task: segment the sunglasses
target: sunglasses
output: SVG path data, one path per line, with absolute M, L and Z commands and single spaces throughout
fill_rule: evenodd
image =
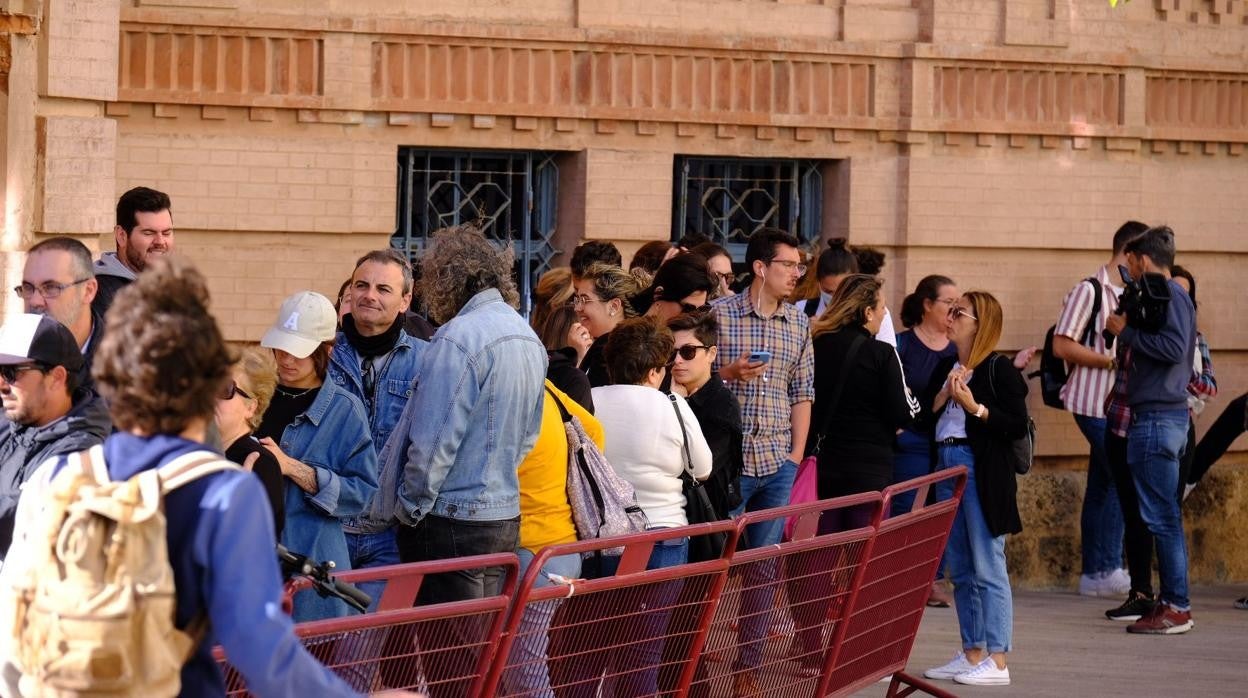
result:
M 686 361 L 691 361 L 695 359 L 699 350 L 708 350 L 710 346 L 704 345 L 700 345 L 686 344 L 676 349 L 673 355 L 673 361 L 677 356 Z
M 952 318 L 958 315 L 961 315 L 973 320 L 978 321 L 978 318 L 976 317 L 964 308 L 955 305 L 950 307 L 948 315 Z
M 689 303 L 680 302 L 681 313 L 696 313 L 707 312 L 712 308 L 708 303 L 700 306 L 695 306 Z
M 222 389 L 222 391 L 217 396 L 220 401 L 227 401 L 233 398 L 236 394 L 248 399 L 254 399 L 252 396 L 237 386 L 235 382 L 231 381 L 227 387 Z
M 40 364 L 34 363 L 30 364 L 8 365 L 0 366 L 0 378 L 3 378 L 6 383 L 12 384 L 16 382 L 22 372 L 34 370 L 47 373 L 48 368 Z

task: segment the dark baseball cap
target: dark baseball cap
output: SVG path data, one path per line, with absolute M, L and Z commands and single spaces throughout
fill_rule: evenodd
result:
M 70 372 L 78 371 L 84 363 L 82 353 L 72 333 L 58 321 L 46 315 L 30 314 L 18 314 L 7 319 L 0 328 L 0 365 L 11 365 L 35 362 L 50 366 L 63 366 Z

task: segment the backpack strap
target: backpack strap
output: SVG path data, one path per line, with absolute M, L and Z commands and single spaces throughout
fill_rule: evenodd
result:
M 1093 304 L 1088 322 L 1085 326 L 1084 331 L 1080 339 L 1080 343 L 1086 346 L 1090 346 L 1094 343 L 1096 335 L 1096 322 L 1102 306 L 1102 298 L 1104 291 L 1099 281 L 1096 277 L 1088 277 L 1084 281 L 1092 285 L 1094 292 Z
M 83 475 L 94 480 L 95 484 L 105 484 L 111 481 L 103 455 L 103 448 L 102 444 L 96 444 L 87 450 L 74 453 L 70 457 L 69 465 L 77 467 Z
M 553 391 L 548 387 L 544 387 L 546 392 L 555 403 L 559 410 L 560 411 L 561 419 L 565 424 L 571 422 L 572 416 L 563 403 Z
M 205 476 L 218 472 L 233 470 L 241 470 L 240 466 L 224 459 L 218 454 L 204 450 L 184 454 L 157 469 L 160 475 L 162 495 L 167 493 Z

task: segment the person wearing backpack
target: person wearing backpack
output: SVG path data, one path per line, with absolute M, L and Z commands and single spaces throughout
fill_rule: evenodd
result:
M 174 258 L 154 260 L 143 275 L 120 291 L 107 316 L 108 328 L 95 359 L 94 375 L 118 430 L 99 448 L 44 463 L 22 494 L 14 543 L 0 577 L 0 693 L 5 696 L 46 695 L 224 696 L 226 685 L 211 650 L 218 642 L 256 696 L 349 696 L 357 694 L 304 650 L 281 606 L 283 590 L 275 552 L 272 516 L 263 486 L 253 474 L 227 462 L 203 445 L 219 391 L 228 384 L 233 359 L 211 314 L 206 279 L 186 262 Z M 70 504 L 112 514 L 84 515 Z M 114 530 L 120 530 L 120 549 L 108 544 Z M 72 551 L 57 543 L 58 538 L 76 542 Z M 120 506 L 128 499 L 139 502 L 134 508 Z
M 964 464 L 969 470 L 966 485 L 949 536 L 945 556 L 954 591 L 962 648 L 948 664 L 925 671 L 927 679 L 950 679 L 966 685 L 1010 685 L 1010 674 L 1005 662 L 1012 640 L 1012 595 L 1005 555 L 1005 535 L 1022 532 L 1017 500 L 1016 442 L 1028 436 L 1027 384 L 1009 358 L 995 352 L 1002 328 L 1002 308 L 990 293 L 971 290 L 950 308 L 948 335 L 957 347 L 957 356 L 942 360 L 935 370 L 923 401 L 937 417 L 934 432 L 938 471 Z M 949 480 L 937 486 L 939 500 L 953 497 L 953 484 Z
M 1144 223 L 1129 220 L 1114 233 L 1112 258 L 1091 277 L 1081 281 L 1066 295 L 1061 313 L 1052 331 L 1052 356 L 1072 366 L 1060 392 L 1061 405 L 1073 415 L 1076 423 L 1091 448 L 1081 520 L 1082 570 L 1078 593 L 1089 596 L 1119 596 L 1130 590 L 1130 580 L 1123 566 L 1124 521 L 1105 449 L 1106 422 L 1104 404 L 1114 379 L 1115 360 L 1113 346 L 1104 337 L 1105 322 L 1117 308 L 1123 289 L 1118 267 L 1126 263 L 1125 246 L 1148 228 Z

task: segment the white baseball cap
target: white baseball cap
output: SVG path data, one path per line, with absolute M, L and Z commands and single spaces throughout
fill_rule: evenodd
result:
M 285 299 L 281 305 L 276 324 L 267 331 L 261 341 L 261 346 L 281 350 L 301 359 L 310 356 L 322 342 L 335 340 L 337 316 L 332 303 L 324 296 L 312 291 L 301 291 Z

